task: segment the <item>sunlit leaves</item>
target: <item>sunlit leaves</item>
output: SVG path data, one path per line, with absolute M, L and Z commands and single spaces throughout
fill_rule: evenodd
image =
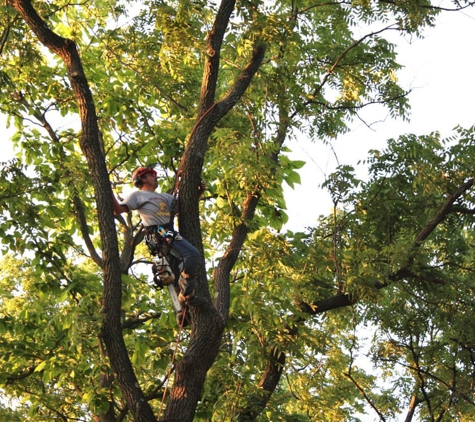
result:
M 22 260 L 5 257 L 2 263 L 1 296 L 1 306 L 0 317 L 5 328 L 1 344 L 2 354 L 9 357 L 2 362 L 2 370 L 4 386 L 10 392 L 15 391 L 17 398 L 34 404 L 37 387 L 54 394 L 45 397 L 44 406 L 51 409 L 60 408 L 69 413 L 79 415 L 85 414 L 79 402 L 74 403 L 67 398 L 79 377 L 90 378 L 98 361 L 81 362 L 78 356 L 88 353 L 97 346 L 97 337 L 100 318 L 93 311 L 98 300 L 97 277 L 95 281 L 88 273 L 77 274 L 82 283 L 67 285 L 67 280 L 59 280 L 45 274 L 35 274 L 31 260 Z M 47 409 L 42 417 L 48 414 Z M 69 271 L 65 266 L 64 271 Z
M 450 143 L 444 143 L 437 134 L 420 137 L 409 135 L 389 142 L 386 151 L 373 151 L 368 159 L 370 178 L 364 183 L 344 164 L 326 182 L 335 206 L 333 214 L 320 219 L 308 233 L 281 233 L 287 218 L 282 186 L 299 184 L 302 162 L 290 160 L 286 154 L 298 132 L 318 141 L 338 137 L 365 104 L 384 103 L 392 116 L 404 116 L 409 108 L 403 88 L 398 85 L 396 51 L 383 32 L 396 30 L 418 35 L 424 25 L 431 25 L 439 9 L 428 9 L 429 2 L 268 2 L 239 1 L 224 39 L 215 102 L 228 93 L 245 66 L 257 41 L 267 44 L 266 59 L 240 102 L 215 128 L 204 154 L 203 177 L 209 186 L 202 202 L 204 248 L 210 274 L 237 226 L 246 225 L 248 239 L 230 279 L 231 294 L 228 324 L 220 356 L 210 371 L 197 415 L 204 420 L 233 418 L 248 405 L 248 397 L 264 394 L 257 381 L 271 359 L 286 355 L 285 374 L 260 418 L 270 420 L 355 420 L 357 412 L 365 412 L 362 390 L 383 415 L 391 417 L 409 396 L 422 378 L 437 401 L 422 406 L 421 416 L 447 405 L 455 388 L 462 399 L 453 402 L 453 412 L 473 413 L 466 396 L 473 378 L 473 334 L 465 328 L 471 324 L 473 285 L 473 194 L 464 195 L 423 245 L 414 245 L 414 238 L 448 196 L 473 173 L 473 129 L 458 129 Z M 8 396 L 16 399 L 21 419 L 51 420 L 57 411 L 71 419 L 90 419 L 114 405 L 123 412 L 122 398 L 111 379 L 99 333 L 101 322 L 101 270 L 88 257 L 101 248 L 91 175 L 79 147 L 79 123 L 68 76 L 59 60 L 40 45 L 8 5 L 0 13 L 6 23 L 1 59 L 0 107 L 19 131 L 13 136 L 19 159 L 2 165 L 0 232 L 3 251 L 12 253 L 2 261 L 0 327 L 2 356 L 0 378 Z M 94 98 L 103 149 L 116 192 L 122 194 L 130 184 L 130 174 L 139 165 L 157 163 L 163 191 L 173 187 L 184 147 L 194 129 L 205 53 L 206 42 L 218 5 L 199 1 L 124 3 L 103 0 L 83 3 L 41 2 L 35 5 L 52 30 L 76 42 Z M 148 281 L 147 251 L 143 245 L 136 249 L 134 265 L 123 269 L 122 296 L 124 341 L 143 389 L 153 397 L 168 372 L 176 334 L 176 323 L 167 292 L 154 289 Z M 364 326 L 375 332 L 372 353 L 384 380 L 397 381 L 396 395 L 358 364 L 367 339 L 356 338 L 355 329 Z M 317 314 L 319 301 L 347 293 L 359 306 L 311 317 L 298 306 L 304 301 Z M 259 198 L 252 218 L 245 210 L 248 198 Z M 121 249 L 127 249 L 130 239 L 121 235 Z M 138 221 L 135 215 L 131 220 L 131 232 Z

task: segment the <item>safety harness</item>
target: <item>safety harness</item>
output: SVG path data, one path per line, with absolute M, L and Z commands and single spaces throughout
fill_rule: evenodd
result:
M 161 288 L 165 285 L 173 283 L 177 285 L 179 277 L 175 276 L 180 273 L 178 259 L 170 253 L 174 240 L 180 237 L 179 233 L 174 230 L 174 220 L 179 206 L 178 199 L 178 195 L 180 180 L 180 170 L 176 178 L 173 194 L 174 202 L 170 215 L 170 219 L 168 223 L 160 226 L 155 225 L 144 228 L 145 234 L 144 240 L 152 256 L 154 256 L 154 264 L 152 265 L 153 279 L 156 286 Z

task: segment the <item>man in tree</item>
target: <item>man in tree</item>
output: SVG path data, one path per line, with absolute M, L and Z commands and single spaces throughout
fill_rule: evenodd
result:
M 197 249 L 173 229 L 173 219 L 176 212 L 177 202 L 175 196 L 167 193 L 161 193 L 155 192 L 158 186 L 157 173 L 152 167 L 140 167 L 134 171 L 132 177 L 133 183 L 139 190 L 132 192 L 121 204 L 113 195 L 114 211 L 115 215 L 132 210 L 137 210 L 142 220 L 146 233 L 145 240 L 152 254 L 157 256 L 164 248 L 169 250 L 183 262 L 183 269 L 178 281 L 179 291 L 179 299 L 183 306 L 189 305 L 194 306 L 203 305 L 204 299 L 196 296 L 196 276 L 198 269 L 200 255 Z M 154 273 L 159 276 L 163 284 L 171 284 L 174 280 L 170 269 L 153 267 Z M 201 194 L 205 189 L 205 185 L 202 181 L 199 188 Z M 182 316 L 178 313 L 177 319 L 180 324 Z M 163 275 L 164 271 L 168 273 L 168 277 Z

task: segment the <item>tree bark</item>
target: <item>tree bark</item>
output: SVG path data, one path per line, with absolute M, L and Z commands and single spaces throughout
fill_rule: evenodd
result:
M 261 377 L 258 387 L 260 391 L 252 396 L 248 401 L 248 406 L 236 417 L 239 422 L 253 421 L 260 415 L 266 406 L 272 394 L 277 387 L 284 369 L 286 357 L 283 352 L 279 351 L 277 347 L 272 347 L 269 354 L 267 367 Z
M 417 406 L 421 403 L 417 396 L 417 392 L 415 391 L 412 396 L 409 404 L 409 408 L 405 419 L 405 422 L 412 422 Z

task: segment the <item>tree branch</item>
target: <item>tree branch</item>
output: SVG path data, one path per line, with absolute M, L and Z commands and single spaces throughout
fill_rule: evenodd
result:
M 138 317 L 135 319 L 130 319 L 126 321 L 122 324 L 122 328 L 125 329 L 135 329 L 139 327 L 145 323 L 150 320 L 156 319 L 161 317 L 161 313 L 157 313 L 142 318 Z
M 236 420 L 240 422 L 251 421 L 255 420 L 266 406 L 272 394 L 279 383 L 285 363 L 286 358 L 285 353 L 279 351 L 277 347 L 271 347 L 268 358 L 267 368 L 264 372 L 258 385 L 259 391 L 251 395 L 248 399 L 248 406 L 236 416 Z
M 243 210 L 241 216 L 242 222 L 235 227 L 233 231 L 231 240 L 224 254 L 220 259 L 218 264 L 213 273 L 213 278 L 216 288 L 216 294 L 215 305 L 219 313 L 226 321 L 229 313 L 230 299 L 230 290 L 229 275 L 237 260 L 241 251 L 249 230 L 249 222 L 253 219 L 258 202 L 260 197 L 257 188 L 254 193 L 249 193 L 246 198 L 243 204 Z
M 412 422 L 416 409 L 419 404 L 423 402 L 423 401 L 418 398 L 417 393 L 417 384 L 411 397 L 407 414 L 405 420 L 405 422 Z
M 221 118 L 231 110 L 244 93 L 250 84 L 254 76 L 260 67 L 264 59 L 266 50 L 266 44 L 257 44 L 254 48 L 252 56 L 249 62 L 242 71 L 230 90 L 228 92 L 218 103 L 216 114 Z
M 96 264 L 102 269 L 103 264 L 102 259 L 97 252 L 89 235 L 89 229 L 82 201 L 78 195 L 76 187 L 74 185 L 73 178 L 70 171 L 66 168 L 65 173 L 68 178 L 68 187 L 73 190 L 73 195 L 72 199 L 75 207 L 76 213 L 79 223 L 81 234 L 91 257 Z M 45 116 L 45 114 L 34 108 L 26 99 L 22 92 L 18 91 L 14 93 L 13 98 L 27 109 L 38 121 L 48 134 L 54 144 L 60 144 L 60 140 L 54 129 Z M 65 158 L 63 154 L 61 158 Z M 62 155 L 62 149 L 60 153 Z
M 453 204 L 458 199 L 473 186 L 474 182 L 472 177 L 456 189 L 453 193 L 448 195 L 446 200 L 434 217 L 426 223 L 424 227 L 415 235 L 414 241 L 412 246 L 409 250 L 406 260 L 406 264 L 397 271 L 389 275 L 388 279 L 394 282 L 399 281 L 407 277 L 412 275 L 410 268 L 417 252 L 423 243 L 427 238 L 447 216 L 449 213 L 454 212 Z M 341 293 L 331 297 L 315 301 L 311 304 L 297 300 L 296 304 L 302 312 L 314 315 L 320 314 L 338 308 L 350 306 L 356 303 L 358 299 L 352 298 L 349 294 Z M 380 289 L 386 287 L 386 284 L 376 283 L 374 287 Z
M 81 234 L 84 241 L 91 257 L 94 262 L 101 268 L 103 268 L 103 262 L 101 257 L 97 252 L 89 235 L 89 229 L 83 205 L 81 200 L 78 195 L 73 195 L 73 201 L 75 208 L 76 214 L 79 222 Z
M 449 194 L 446 201 L 439 211 L 437 215 L 433 219 L 429 221 L 426 225 L 419 233 L 416 238 L 415 245 L 418 248 L 421 244 L 445 218 L 451 211 L 451 208 L 455 201 L 459 198 L 468 190 L 473 186 L 474 180 L 472 177 L 459 187 L 453 194 Z
M 205 114 L 215 101 L 215 98 L 219 69 L 221 49 L 224 35 L 229 22 L 230 17 L 235 7 L 235 0 L 222 0 L 214 21 L 213 26 L 207 37 L 206 56 L 204 66 L 204 71 L 201 89 L 198 113 L 198 118 Z
M 334 61 L 327 71 L 320 84 L 316 88 L 313 92 L 314 98 L 319 93 L 339 64 L 348 53 L 359 45 L 368 38 L 370 38 L 386 31 L 394 28 L 397 24 L 393 24 L 379 30 L 371 32 L 356 40 L 343 51 Z M 311 100 L 303 103 L 301 108 L 305 108 L 309 104 L 311 103 Z

